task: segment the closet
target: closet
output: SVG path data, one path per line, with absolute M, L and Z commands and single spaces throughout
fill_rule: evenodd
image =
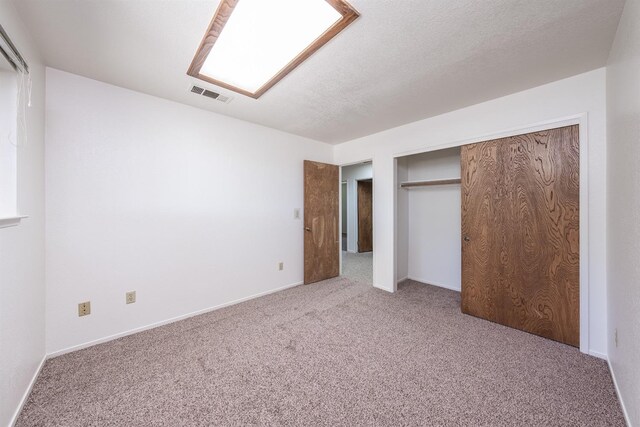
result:
M 579 131 L 576 125 L 466 145 L 459 148 L 459 178 L 443 172 L 442 163 L 453 154 L 436 151 L 398 159 L 398 191 L 410 194 L 398 194 L 398 272 L 402 271 L 406 263 L 407 278 L 455 289 L 454 270 L 460 273 L 461 308 L 464 313 L 579 347 Z M 438 205 L 437 193 L 431 194 L 430 190 L 446 192 L 445 187 L 451 194 L 457 190 L 459 204 L 457 209 L 443 198 Z M 448 286 L 429 279 L 437 275 L 446 276 L 441 268 L 450 269 Z M 460 258 L 453 256 L 452 242 L 443 243 L 445 237 L 459 241 Z M 451 220 L 455 215 L 460 219 L 458 235 L 454 236 Z M 440 249 L 450 259 L 446 261 L 436 255 Z M 438 225 L 447 231 L 438 235 Z M 422 277 L 415 277 L 418 270 Z
M 461 289 L 461 224 L 460 147 L 417 154 L 398 159 L 397 196 L 398 201 L 397 222 L 398 244 L 397 267 L 399 279 L 409 278 L 413 280 L 458 291 Z

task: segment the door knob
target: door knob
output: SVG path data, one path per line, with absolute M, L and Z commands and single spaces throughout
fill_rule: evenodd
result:
M 305 227 L 305 231 L 311 232 L 311 228 L 307 227 Z
M 469 242 L 471 240 L 469 236 L 464 236 L 463 240 L 466 242 Z

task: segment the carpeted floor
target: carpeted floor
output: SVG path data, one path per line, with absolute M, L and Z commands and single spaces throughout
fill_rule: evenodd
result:
M 624 421 L 605 361 L 584 355 L 571 347 L 459 313 L 459 293 L 408 281 L 394 294 L 341 278 L 312 285 L 301 286 L 70 354 L 47 361 L 18 422 L 17 426 L 225 426 L 248 425 L 323 426 L 385 425 L 460 426 L 623 426 Z
M 342 276 L 351 280 L 354 281 L 366 284 L 373 284 L 373 252 L 361 253 L 351 253 L 344 251 L 342 253 Z

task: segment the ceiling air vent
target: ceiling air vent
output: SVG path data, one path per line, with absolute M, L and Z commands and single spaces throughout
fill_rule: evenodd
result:
M 202 94 L 202 95 L 210 98 L 217 99 L 219 96 L 219 94 L 215 92 L 213 92 L 209 90 L 204 90 L 204 91 Z
M 232 98 L 200 87 L 193 85 L 190 90 L 193 93 L 207 97 L 225 103 L 229 103 Z

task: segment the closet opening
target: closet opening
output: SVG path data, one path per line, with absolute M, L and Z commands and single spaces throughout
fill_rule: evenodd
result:
M 461 186 L 460 147 L 451 148 L 404 156 L 397 159 L 397 263 L 397 276 L 401 282 L 407 279 L 457 291 L 461 291 Z
M 400 289 L 404 286 L 431 285 L 460 292 L 460 304 L 462 313 L 577 347 L 581 346 L 581 306 L 585 300 L 581 287 L 581 211 L 580 128 L 578 124 L 567 124 L 466 144 L 456 147 L 396 158 L 396 271 Z

